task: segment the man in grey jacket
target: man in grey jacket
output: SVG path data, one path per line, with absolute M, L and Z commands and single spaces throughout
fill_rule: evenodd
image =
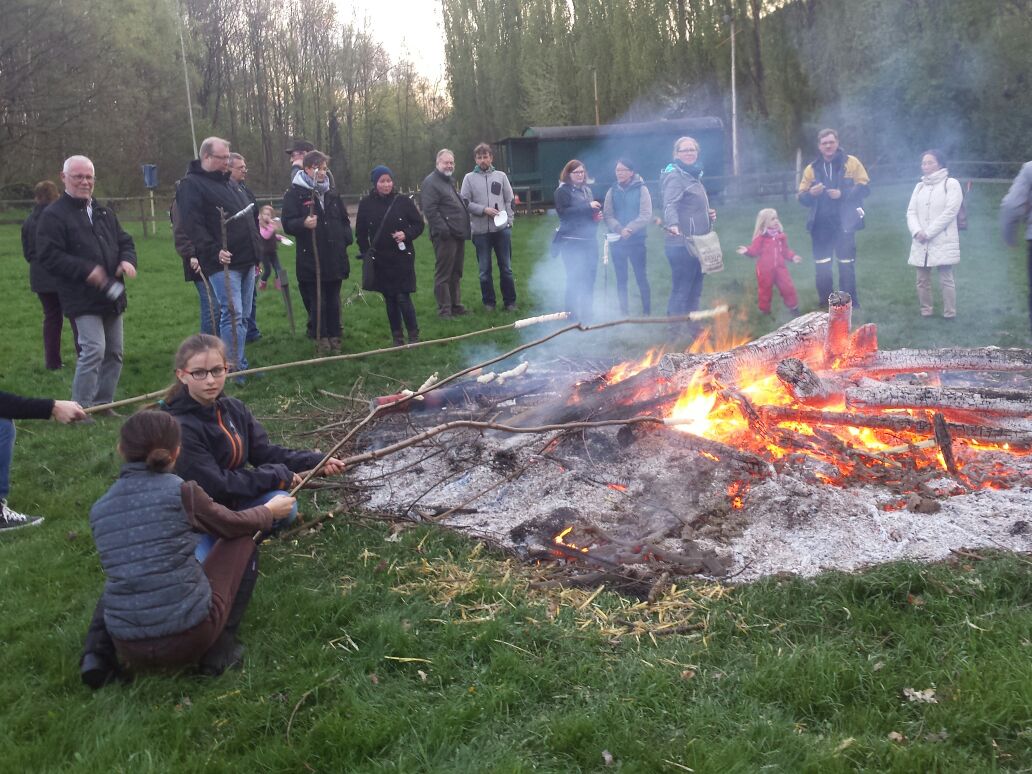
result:
M 462 181 L 460 195 L 468 204 L 472 229 L 472 240 L 476 250 L 482 299 L 485 308 L 492 312 L 496 307 L 496 297 L 493 284 L 491 254 L 493 248 L 498 264 L 502 299 L 505 311 L 516 311 L 516 291 L 511 265 L 511 230 L 514 214 L 512 205 L 514 197 L 511 185 L 505 173 L 493 168 L 493 156 L 490 144 L 482 143 L 474 148 L 475 167 Z
M 1030 324 L 1032 324 L 1032 162 L 1027 162 L 1022 167 L 1001 203 L 1001 223 L 1004 241 L 1011 246 L 1016 245 L 1016 236 L 1019 223 L 1025 221 L 1025 238 L 1028 242 L 1028 267 L 1030 290 L 1029 306 Z
M 440 317 L 447 319 L 469 313 L 461 303 L 460 290 L 463 267 L 465 241 L 471 238 L 471 226 L 467 204 L 455 189 L 453 178 L 455 164 L 453 151 L 443 148 L 437 153 L 435 170 L 423 180 L 420 191 L 420 204 L 430 229 L 430 234 L 435 252 L 434 292 Z

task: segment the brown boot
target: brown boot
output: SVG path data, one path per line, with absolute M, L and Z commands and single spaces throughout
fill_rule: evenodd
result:
M 327 338 L 320 338 L 316 340 L 316 347 L 315 347 L 317 356 L 324 356 L 330 352 L 330 340 Z
M 401 347 L 405 345 L 405 340 L 402 331 L 392 331 L 392 339 L 394 347 Z
M 332 337 L 328 339 L 329 343 L 329 348 L 331 353 L 336 354 L 341 353 L 342 349 L 342 343 L 340 337 Z
M 410 330 L 408 334 L 408 343 L 411 344 L 420 343 L 419 329 Z

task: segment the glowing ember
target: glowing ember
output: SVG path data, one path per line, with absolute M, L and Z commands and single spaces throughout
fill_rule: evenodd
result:
M 727 492 L 731 503 L 731 507 L 735 509 L 739 509 L 743 508 L 744 502 L 744 497 L 750 486 L 745 482 L 741 481 L 735 481 L 728 485 Z
M 615 483 L 610 483 L 606 485 L 612 489 L 616 491 L 622 492 L 626 492 L 628 488 L 626 485 Z
M 569 549 L 583 553 L 588 553 L 589 549 L 586 547 L 579 547 L 572 543 L 565 542 L 564 538 L 572 531 L 573 527 L 566 527 L 562 532 L 555 536 L 553 540 L 555 544 L 563 547 Z

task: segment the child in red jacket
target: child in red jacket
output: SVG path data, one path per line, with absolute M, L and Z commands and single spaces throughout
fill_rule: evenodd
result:
M 741 255 L 747 255 L 758 259 L 756 263 L 756 274 L 758 285 L 758 306 L 764 314 L 771 314 L 772 287 L 776 285 L 786 305 L 793 314 L 799 314 L 797 293 L 786 266 L 786 258 L 798 264 L 802 258 L 790 249 L 776 210 L 769 208 L 761 210 L 758 214 L 752 242 L 749 247 L 739 246 L 736 252 Z

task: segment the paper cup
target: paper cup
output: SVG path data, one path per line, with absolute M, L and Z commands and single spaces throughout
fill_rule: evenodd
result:
M 502 210 L 497 213 L 494 217 L 493 221 L 495 226 L 500 228 L 505 226 L 508 222 L 508 216 L 506 211 Z
M 621 235 L 617 233 L 607 233 L 606 240 L 611 243 L 617 242 L 621 240 Z

